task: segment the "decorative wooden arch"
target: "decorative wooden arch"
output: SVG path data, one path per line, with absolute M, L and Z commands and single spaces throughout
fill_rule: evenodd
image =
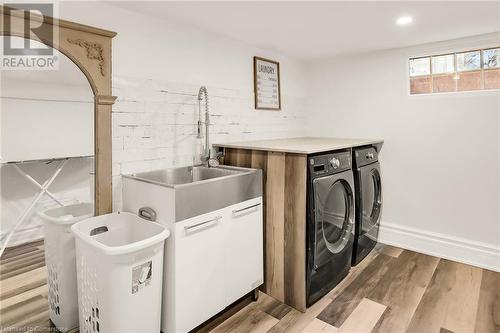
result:
M 15 36 L 37 40 L 56 49 L 65 55 L 77 65 L 87 78 L 94 94 L 94 129 L 95 161 L 95 211 L 96 215 L 112 212 L 112 127 L 111 118 L 112 106 L 117 98 L 112 95 L 111 57 L 112 53 L 112 39 L 117 33 L 68 21 L 32 14 L 28 16 L 21 11 L 4 6 L 0 6 L 0 10 L 2 21 L 0 25 L 0 35 L 9 36 Z M 34 25 L 41 22 L 45 23 L 37 31 L 36 36 L 32 31 L 25 32 L 25 26 Z M 3 24 L 4 20 L 11 20 L 8 26 Z M 52 35 L 57 35 L 54 39 Z

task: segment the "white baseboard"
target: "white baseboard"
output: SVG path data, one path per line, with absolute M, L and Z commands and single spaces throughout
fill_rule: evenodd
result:
M 37 226 L 26 227 L 22 229 L 17 230 L 13 235 L 10 240 L 7 248 L 21 244 L 41 239 L 43 238 L 43 225 L 35 225 Z M 2 245 L 7 232 L 1 235 L 2 242 L 1 240 Z
M 471 241 L 461 238 L 398 225 L 385 222 L 382 222 L 380 227 L 379 236 L 379 242 L 386 244 L 396 246 L 406 249 L 455 261 L 495 271 L 500 273 L 500 247 L 485 243 Z

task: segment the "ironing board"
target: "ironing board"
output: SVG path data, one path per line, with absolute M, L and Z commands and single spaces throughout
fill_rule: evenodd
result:
M 13 165 L 14 169 L 22 176 L 37 187 L 39 191 L 28 206 L 19 217 L 7 236 L 4 242 L 4 245 L 0 254 L 3 253 L 4 247 L 8 243 L 14 232 L 23 222 L 42 198 L 46 194 L 58 204 L 62 207 L 64 205 L 49 189 L 49 188 L 59 175 L 69 160 L 76 159 L 93 158 L 93 155 L 88 155 L 86 156 L 77 156 L 46 159 L 22 161 L 10 161 L 1 164 L 6 165 Z M 40 183 L 24 170 L 21 167 L 22 164 L 27 164 L 29 163 L 44 163 L 48 164 L 53 163 L 57 163 L 57 167 L 50 177 L 45 180 L 44 182 Z

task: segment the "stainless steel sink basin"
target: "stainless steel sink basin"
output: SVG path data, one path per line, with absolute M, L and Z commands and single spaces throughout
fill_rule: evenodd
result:
M 211 167 L 199 166 L 188 166 L 147 172 L 124 175 L 124 186 L 128 186 L 129 182 L 139 182 L 163 187 L 167 190 L 174 191 L 175 220 L 179 221 L 206 213 L 257 197 L 262 196 L 262 170 L 228 166 Z M 141 190 L 148 191 L 147 186 L 140 186 Z
M 133 177 L 145 181 L 165 186 L 174 187 L 179 185 L 188 184 L 218 178 L 241 174 L 250 171 L 247 169 L 241 168 L 225 167 L 221 166 L 219 167 L 191 166 L 183 167 L 146 172 L 129 175 L 124 177 Z

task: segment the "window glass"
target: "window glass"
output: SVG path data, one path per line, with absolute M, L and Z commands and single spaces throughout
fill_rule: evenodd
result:
M 409 58 L 410 90 L 411 95 L 481 90 L 500 89 L 500 47 L 486 49 L 463 51 L 455 53 L 432 55 L 425 57 L 413 58 Z
M 434 93 L 443 92 L 452 92 L 456 90 L 456 85 L 455 74 L 447 74 L 443 75 L 437 75 L 433 76 L 432 87 L 433 87 L 433 91 Z
M 499 69 L 495 69 L 484 71 L 484 88 L 487 89 L 500 89 L 500 67 Z
M 497 49 L 493 49 L 483 50 L 483 59 L 484 67 L 485 69 L 494 68 L 499 68 L 500 66 L 500 48 L 495 48 Z
M 414 77 L 410 78 L 410 93 L 413 94 L 422 94 L 431 93 L 432 91 L 432 85 L 431 77 L 429 76 L 421 76 L 419 77 Z
M 410 59 L 410 76 L 430 75 L 430 57 L 425 57 L 427 58 L 420 58 Z
M 457 90 L 460 91 L 465 91 L 478 90 L 482 88 L 482 72 L 480 71 L 465 71 L 467 72 L 462 72 L 458 74 L 457 81 Z
M 433 56 L 432 59 L 432 74 L 437 74 L 450 73 L 454 72 L 454 56 L 453 54 L 449 54 L 447 55 L 437 56 Z
M 462 72 L 460 71 L 464 71 L 479 70 L 481 67 L 481 62 L 480 51 L 475 51 L 471 52 L 457 53 L 456 57 L 457 61 L 457 71 Z

